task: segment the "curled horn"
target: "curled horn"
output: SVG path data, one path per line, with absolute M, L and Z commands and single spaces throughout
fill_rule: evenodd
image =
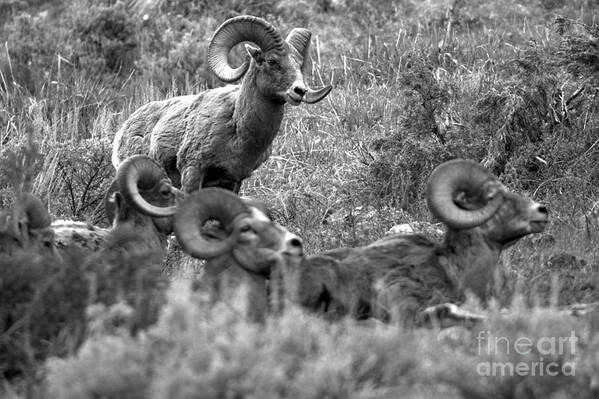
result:
M 210 187 L 194 192 L 180 202 L 178 211 L 175 216 L 174 231 L 181 246 L 185 252 L 196 258 L 209 259 L 219 256 L 227 252 L 237 244 L 239 232 L 237 228 L 238 221 L 250 215 L 249 209 L 237 195 L 225 189 L 214 187 Z M 201 228 L 204 223 L 212 219 L 218 220 L 225 231 L 230 234 L 222 240 L 214 239 L 209 239 L 202 235 Z
M 311 66 L 311 60 L 309 54 L 309 50 L 311 37 L 311 33 L 309 30 L 302 28 L 294 28 L 287 36 L 285 40 L 291 48 L 295 50 L 300 57 L 301 63 L 301 70 L 304 75 L 310 72 Z
M 467 210 L 460 207 L 455 203 L 454 198 L 459 191 L 470 192 L 477 190 L 486 182 L 496 178 L 478 163 L 467 160 L 457 159 L 439 165 L 432 173 L 429 179 L 426 196 L 430 210 L 439 220 L 456 229 L 464 229 L 478 226 L 490 218 L 497 210 L 503 201 L 500 195 L 493 198 L 481 208 L 473 210 Z
M 228 61 L 228 55 L 231 49 L 240 42 L 246 41 L 255 43 L 265 52 L 275 49 L 279 49 L 283 52 L 283 40 L 276 28 L 263 19 L 252 16 L 239 16 L 225 21 L 215 32 L 208 47 L 208 62 L 211 69 L 217 76 L 221 80 L 228 83 L 235 81 L 245 74 L 250 64 L 249 54 L 242 65 L 236 68 L 231 67 Z
M 310 73 L 312 64 L 309 52 L 310 47 L 311 33 L 309 30 L 302 28 L 294 28 L 288 35 L 285 40 L 291 49 L 300 57 L 302 74 L 305 76 Z M 310 104 L 316 103 L 320 101 L 328 95 L 332 88 L 331 86 L 326 86 L 317 90 L 308 87 L 304 98 L 304 102 Z
M 131 203 L 136 206 L 139 210 L 151 216 L 160 217 L 173 216 L 176 210 L 176 206 L 161 207 L 153 205 L 146 201 L 139 192 L 140 189 L 145 190 L 149 190 L 154 188 L 159 184 L 165 185 L 167 189 L 174 193 L 178 191 L 170 184 L 166 173 L 162 167 L 154 160 L 144 155 L 134 155 L 124 161 L 118 168 L 117 173 L 116 180 L 123 196 L 126 201 Z

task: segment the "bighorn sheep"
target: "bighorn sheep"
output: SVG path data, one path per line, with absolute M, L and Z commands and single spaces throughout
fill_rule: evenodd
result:
M 0 211 L 0 249 L 2 253 L 9 254 L 19 248 L 34 252 L 47 248 L 60 250 L 54 254 L 71 247 L 86 251 L 97 251 L 103 246 L 111 231 L 127 228 L 137 231 L 138 243 L 131 244 L 129 249 L 138 252 L 149 250 L 164 254 L 167 238 L 172 232 L 172 218 L 160 215 L 154 216 L 155 210 L 174 205 L 179 191 L 172 186 L 165 172 L 157 162 L 146 156 L 139 155 L 131 157 L 120 165 L 112 194 L 110 199 L 116 212 L 111 229 L 105 229 L 82 222 L 62 220 L 51 223 L 48 211 L 41 201 L 31 194 L 23 193 L 12 209 Z
M 130 326 L 133 330 L 152 324 L 156 319 L 169 278 L 160 273 L 167 235 L 172 232 L 172 217 L 159 218 L 146 215 L 138 204 L 164 206 L 175 204 L 175 196 L 164 171 L 156 162 L 145 156 L 135 156 L 122 163 L 117 173 L 118 191 L 113 195 L 118 215 L 112 229 L 104 229 L 78 222 L 61 221 L 50 224 L 49 214 L 42 202 L 30 194 L 21 194 L 11 210 L 0 211 L 0 292 L 11 287 L 19 292 L 15 300 L 9 299 L 0 310 L 0 329 L 3 335 L 0 351 L 25 336 L 27 358 L 33 353 L 40 356 L 47 354 L 49 349 L 63 340 L 55 340 L 68 330 L 69 346 L 82 339 L 86 324 L 85 305 L 98 302 L 110 305 L 123 299 L 135 309 Z M 47 300 L 49 310 L 43 313 L 41 324 L 47 328 L 43 331 L 23 328 L 22 323 L 30 323 L 30 310 L 38 313 L 41 303 Z M 27 338 L 30 332 L 36 339 Z
M 323 99 L 331 90 L 330 86 L 314 91 L 306 85 L 304 76 L 310 69 L 309 48 L 311 32 L 300 28 L 293 29 L 284 41 L 274 26 L 260 18 L 249 16 L 240 16 L 225 21 L 215 32 L 208 46 L 208 64 L 220 80 L 229 83 L 244 77 L 241 84 L 210 89 L 195 95 L 189 95 L 148 103 L 135 111 L 116 134 L 113 143 L 112 162 L 116 169 L 124 157 L 136 154 L 146 154 L 159 161 L 175 185 L 188 193 L 203 187 L 218 186 L 238 193 L 242 182 L 269 157 L 272 143 L 280 127 L 286 103 L 296 106 L 303 102 L 313 104 Z M 227 57 L 231 49 L 240 42 L 254 42 L 258 47 L 246 44 L 247 58 L 241 66 L 234 68 L 229 65 Z
M 110 195 L 106 200 L 110 202 L 114 213 L 111 229 L 105 229 L 82 222 L 64 221 L 57 221 L 52 224 L 55 234 L 56 245 L 60 248 L 77 247 L 87 252 L 102 250 L 111 237 L 118 234 L 123 230 L 135 231 L 134 240 L 128 240 L 123 249 L 137 253 L 150 252 L 154 253 L 156 259 L 161 261 L 165 254 L 168 236 L 173 232 L 172 218 L 155 214 L 155 210 L 174 205 L 180 191 L 173 187 L 163 168 L 154 160 L 147 156 L 137 155 L 129 158 L 120 164 Z
M 303 255 L 302 241 L 296 236 L 269 219 L 259 204 L 251 203 L 224 189 L 214 187 L 198 190 L 179 202 L 174 224 L 175 234 L 184 251 L 193 257 L 208 260 L 205 266 L 209 278 L 214 278 L 228 268 L 239 268 L 243 270 L 249 284 L 248 319 L 255 321 L 263 321 L 268 305 L 268 288 L 267 281 L 271 279 L 271 272 L 278 269 L 282 263 L 296 263 Z M 220 222 L 220 230 L 208 231 L 202 227 L 209 220 L 216 220 Z
M 448 227 L 443 243 L 436 243 L 421 235 L 391 235 L 363 247 L 337 249 L 308 257 L 295 264 L 284 264 L 285 287 L 291 300 L 311 310 L 325 312 L 331 319 L 347 315 L 359 318 L 374 316 L 380 318 L 397 317 L 407 323 L 419 322 L 418 318 L 422 311 L 429 306 L 446 302 L 460 302 L 469 291 L 485 301 L 491 294 L 496 281 L 497 265 L 501 251 L 525 235 L 543 231 L 548 221 L 548 212 L 545 206 L 510 191 L 483 167 L 476 162 L 465 160 L 453 160 L 438 166 L 432 173 L 428 183 L 427 199 L 431 212 Z

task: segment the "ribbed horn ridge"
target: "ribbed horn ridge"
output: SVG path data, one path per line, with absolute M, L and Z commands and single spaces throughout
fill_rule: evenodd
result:
M 236 68 L 231 67 L 228 60 L 228 55 L 231 49 L 236 45 L 245 41 L 252 42 L 256 44 L 265 52 L 275 49 L 279 49 L 283 52 L 283 40 L 276 28 L 262 18 L 244 15 L 232 18 L 224 22 L 215 32 L 208 47 L 208 62 L 211 69 L 222 81 L 229 83 L 237 80 L 244 75 L 248 68 L 250 63 L 249 54 L 242 65 Z
M 228 252 L 237 244 L 238 237 L 237 222 L 250 215 L 250 210 L 236 194 L 225 189 L 214 187 L 210 187 L 194 192 L 180 202 L 178 210 L 175 216 L 174 231 L 179 242 L 184 251 L 195 258 L 206 259 L 214 258 Z M 209 239 L 202 234 L 201 229 L 205 222 L 213 219 L 219 221 L 223 229 L 228 235 L 223 239 Z
M 473 210 L 464 209 L 455 204 L 454 197 L 459 191 L 471 192 L 479 188 L 486 182 L 495 178 L 489 171 L 475 161 L 457 159 L 440 164 L 431 174 L 428 183 L 426 196 L 429 208 L 434 215 L 441 221 L 445 223 L 451 228 L 460 229 L 472 228 L 485 222 L 497 211 L 503 200 L 500 195 L 492 199 L 481 208 Z
M 176 210 L 176 206 L 161 207 L 153 205 L 146 201 L 139 192 L 140 189 L 145 190 L 149 190 L 153 188 L 158 184 L 163 184 L 168 177 L 165 171 L 156 161 L 145 155 L 134 155 L 122 162 L 117 171 L 116 179 L 122 195 L 126 201 L 131 203 L 142 212 L 151 216 L 158 217 L 166 217 L 174 215 Z
M 302 66 L 302 73 L 306 74 L 310 72 L 311 62 L 309 54 L 310 43 L 311 37 L 311 33 L 309 30 L 302 28 L 294 28 L 287 36 L 285 40 L 291 48 L 293 48 L 301 58 Z

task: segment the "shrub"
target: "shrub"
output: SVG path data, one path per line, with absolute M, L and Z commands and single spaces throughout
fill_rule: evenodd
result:
M 48 392 L 51 397 L 58 399 L 77 399 L 94 398 L 117 399 L 143 399 L 148 397 L 147 393 L 149 381 L 145 364 L 145 354 L 142 347 L 138 346 L 131 337 L 106 335 L 91 338 L 80 349 L 76 357 L 68 359 L 51 358 L 47 361 L 48 376 Z M 95 369 L 94 373 L 90 373 L 89 369 Z
M 0 331 L 2 335 L 0 342 L 0 372 L 6 379 L 25 374 L 33 377 L 38 362 L 49 355 L 63 356 L 74 350 L 82 340 L 85 323 L 85 307 L 87 303 L 87 281 L 82 270 L 83 258 L 70 253 L 63 262 L 52 256 L 42 256 L 23 251 L 12 256 L 0 254 Z
M 107 219 L 105 215 L 103 200 L 114 177 L 115 172 L 110 160 L 110 152 L 111 144 L 106 140 L 87 139 L 89 140 L 71 141 L 58 146 L 47 155 L 45 173 L 40 176 L 40 180 L 48 182 L 42 195 L 50 198 L 48 205 L 52 212 L 61 218 L 88 221 L 94 224 L 100 224 L 107 225 Z
M 376 158 L 369 166 L 370 180 L 373 191 L 382 197 L 389 198 L 391 203 L 410 211 L 418 211 L 418 207 L 414 206 L 422 196 L 428 175 L 437 164 L 456 156 L 467 153 L 468 147 L 457 150 L 463 142 L 456 143 L 449 140 L 441 129 L 439 121 L 448 99 L 448 93 L 433 76 L 430 65 L 426 61 L 416 56 L 408 59 L 405 70 L 401 76 L 402 88 L 399 109 L 401 110 L 396 128 L 392 133 L 373 141 L 372 148 Z
M 127 11 L 124 3 L 118 2 L 112 6 L 92 4 L 79 10 L 78 17 L 74 22 L 73 33 L 79 40 L 79 48 L 74 55 L 76 64 L 91 74 L 108 72 L 126 77 L 130 74 L 139 55 L 136 21 Z

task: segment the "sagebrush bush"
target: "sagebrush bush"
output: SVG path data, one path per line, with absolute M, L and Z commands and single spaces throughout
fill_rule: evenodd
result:
M 76 65 L 92 74 L 99 73 L 110 73 L 126 77 L 131 73 L 135 62 L 139 57 L 139 51 L 137 20 L 133 18 L 121 2 L 106 6 L 90 3 L 88 7 L 78 8 L 78 19 L 74 20 L 73 34 L 79 41 L 78 48 L 73 55 L 73 60 Z
M 0 280 L 0 329 L 2 336 L 0 343 L 0 376 L 7 378 L 24 375 L 34 376 L 37 363 L 49 355 L 64 356 L 73 351 L 81 343 L 85 326 L 85 308 L 88 299 L 86 278 L 82 268 L 83 258 L 72 253 L 62 261 L 52 256 L 43 256 L 22 251 L 12 256 L 0 254 L 1 275 Z
M 414 335 L 391 327 L 382 327 L 373 331 L 350 322 L 332 325 L 294 310 L 280 320 L 272 319 L 264 326 L 251 324 L 239 317 L 242 309 L 232 301 L 217 303 L 213 309 L 201 304 L 195 295 L 187 296 L 179 286 L 165 308 L 157 326 L 149 331 L 147 336 L 134 339 L 126 336 L 102 338 L 111 341 L 110 369 L 105 367 L 104 360 L 94 364 L 89 359 L 88 353 L 95 353 L 108 343 L 97 338 L 92 338 L 84 344 L 77 355 L 65 360 L 49 360 L 48 384 L 56 398 L 70 398 L 77 394 L 82 398 L 90 398 L 102 392 L 103 397 L 136 397 L 136 386 L 144 386 L 145 397 L 157 397 L 186 398 L 200 396 L 210 398 L 235 397 L 295 397 L 310 398 L 333 397 L 352 397 L 361 392 L 366 394 L 376 392 L 377 387 L 393 387 L 401 380 L 415 378 L 418 361 L 410 342 Z M 134 378 L 135 384 L 127 386 L 121 377 L 137 373 L 143 364 L 146 374 Z M 112 386 L 102 388 L 95 382 L 100 374 Z
M 132 338 L 125 336 L 102 335 L 90 338 L 80 349 L 76 357 L 72 359 L 65 359 L 51 358 L 47 364 L 49 381 L 47 391 L 53 398 L 61 399 L 92 398 L 119 399 L 144 399 L 148 397 L 148 378 L 145 354 L 142 347 L 136 345 Z M 88 373 L 93 368 L 96 372 Z
M 506 312 L 492 312 L 488 320 L 469 330 L 459 327 L 447 330 L 405 330 L 397 326 L 360 324 L 349 320 L 331 324 L 291 308 L 280 318 L 270 318 L 265 325 L 248 324 L 241 316 L 243 306 L 231 299 L 213 304 L 204 303 L 181 284 L 171 289 L 170 298 L 156 326 L 143 335 L 133 339 L 127 335 L 113 334 L 90 338 L 75 356 L 65 359 L 48 361 L 48 384 L 56 398 L 90 398 L 100 394 L 104 397 L 151 397 L 191 398 L 252 397 L 287 398 L 360 397 L 381 398 L 402 396 L 413 397 L 488 397 L 541 398 L 556 392 L 565 397 L 593 397 L 589 381 L 596 377 L 595 365 L 597 334 L 593 315 L 588 319 L 577 319 L 552 309 L 531 309 L 516 300 Z M 515 373 L 510 367 L 523 367 L 527 365 L 528 372 Z M 97 383 L 99 376 L 111 383 L 109 387 Z M 128 386 L 122 376 L 132 376 L 133 384 Z M 90 361 L 92 352 L 101 358 L 99 362 Z M 113 350 L 109 355 L 100 349 L 108 345 Z M 529 346 L 520 346 L 521 339 L 528 339 Z

